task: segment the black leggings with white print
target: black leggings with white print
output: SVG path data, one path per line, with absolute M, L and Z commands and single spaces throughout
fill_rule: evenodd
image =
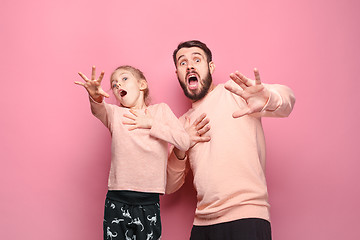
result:
M 161 221 L 160 216 L 159 193 L 146 193 L 142 192 L 113 190 L 114 191 L 108 191 L 105 202 L 105 206 L 103 228 L 104 240 L 148 240 L 150 239 L 157 240 L 161 238 Z

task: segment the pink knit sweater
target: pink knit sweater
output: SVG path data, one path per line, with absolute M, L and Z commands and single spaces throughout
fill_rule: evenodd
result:
M 93 114 L 108 128 L 112 136 L 111 147 L 111 164 L 108 183 L 109 190 L 128 190 L 144 192 L 151 192 L 164 194 L 166 182 L 166 173 L 168 154 L 168 143 L 186 151 L 189 147 L 190 143 L 188 135 L 176 117 L 165 103 L 150 105 L 147 109 L 150 114 L 154 119 L 154 123 L 151 129 L 137 129 L 129 131 L 127 126 L 122 124 L 124 114 L 131 114 L 128 108 L 121 107 L 103 102 L 99 104 L 90 98 L 91 109 Z M 145 111 L 143 109 L 136 111 Z
M 264 84 L 266 88 L 270 90 L 271 94 L 269 101 L 261 113 L 234 119 L 231 114 L 244 106 L 245 102 L 241 98 L 225 89 L 224 84 L 220 84 L 203 99 L 194 103 L 191 109 L 179 119 L 184 123 L 185 115 L 191 119 L 191 123 L 204 112 L 210 120 L 211 129 L 207 134 L 211 136 L 211 141 L 197 144 L 187 152 L 187 159 L 194 176 L 194 185 L 197 192 L 197 206 L 195 214 L 194 225 L 210 225 L 245 218 L 258 218 L 270 220 L 267 188 L 265 176 L 265 140 L 261 120 L 262 116 L 275 117 L 285 117 L 289 115 L 295 102 L 295 97 L 290 89 L 281 85 L 270 85 Z M 168 180 L 166 192 L 170 193 L 179 189 L 184 182 L 185 175 L 188 169 L 185 161 L 178 160 L 172 152 L 168 165 Z M 228 84 L 234 84 L 231 80 Z

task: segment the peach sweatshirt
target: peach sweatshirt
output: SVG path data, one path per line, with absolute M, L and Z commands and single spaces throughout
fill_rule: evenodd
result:
M 194 225 L 210 225 L 245 218 L 258 218 L 270 220 L 267 188 L 265 176 L 265 140 L 260 117 L 285 117 L 289 115 L 295 102 L 295 98 L 292 91 L 287 86 L 263 84 L 270 90 L 271 95 L 269 100 L 261 113 L 237 118 L 232 117 L 233 112 L 242 108 L 245 104 L 244 100 L 224 88 L 224 84 L 220 84 L 203 99 L 192 104 L 192 108 L 179 119 L 185 124 L 185 115 L 191 119 L 191 123 L 204 112 L 210 120 L 211 129 L 207 134 L 211 136 L 211 141 L 197 144 L 187 152 L 186 160 L 178 160 L 172 151 L 168 165 L 168 179 L 166 193 L 176 192 L 184 182 L 186 172 L 190 166 L 194 176 L 194 186 L 197 192 L 197 205 L 195 213 Z M 235 84 L 231 80 L 228 84 Z M 186 164 L 188 159 L 190 164 Z
M 162 103 L 148 106 L 147 110 L 154 119 L 152 129 L 137 129 L 129 131 L 127 126 L 122 124 L 124 114 L 132 115 L 128 108 L 121 107 L 104 102 L 98 103 L 90 98 L 91 109 L 93 114 L 108 128 L 112 136 L 111 147 L 111 164 L 108 182 L 108 186 L 109 190 L 128 190 L 144 192 L 151 192 L 165 194 L 167 160 L 168 158 L 168 143 L 185 151 L 189 148 L 190 142 L 188 135 L 177 118 L 166 104 Z M 144 109 L 136 111 L 144 111 Z

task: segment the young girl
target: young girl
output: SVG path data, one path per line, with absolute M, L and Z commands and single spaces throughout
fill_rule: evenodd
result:
M 159 194 L 164 194 L 166 181 L 166 170 L 168 155 L 168 143 L 184 151 L 188 150 L 190 143 L 189 137 L 176 117 L 165 103 L 148 105 L 149 90 L 145 77 L 141 71 L 131 66 L 120 66 L 111 75 L 111 87 L 114 94 L 121 106 L 112 105 L 105 102 L 103 97 L 110 97 L 101 87 L 101 83 L 104 73 L 103 71 L 96 80 L 95 67 L 92 68 L 91 80 L 79 71 L 79 74 L 85 82 L 74 82 L 76 84 L 84 87 L 89 94 L 91 109 L 92 113 L 108 128 L 112 135 L 111 152 L 111 164 L 108 183 L 108 191 L 105 202 L 104 222 L 103 226 L 104 232 L 104 239 L 118 239 L 133 240 L 161 239 L 161 228 L 159 198 Z

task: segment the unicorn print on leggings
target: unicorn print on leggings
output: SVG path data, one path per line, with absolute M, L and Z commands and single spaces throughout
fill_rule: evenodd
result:
M 156 217 L 156 212 L 155 214 L 152 218 L 149 214 L 147 217 L 147 220 L 150 221 L 150 225 L 153 225 L 151 224 L 156 225 L 157 220 Z
M 113 237 L 117 237 L 117 233 L 116 231 L 114 235 L 110 230 L 110 227 L 107 227 L 107 239 L 109 239 L 109 236 L 111 240 L 112 240 Z
M 141 231 L 145 230 L 144 229 L 144 227 L 139 217 L 137 218 L 136 218 L 133 220 L 131 220 L 133 221 L 128 224 L 134 224 L 142 227 Z

